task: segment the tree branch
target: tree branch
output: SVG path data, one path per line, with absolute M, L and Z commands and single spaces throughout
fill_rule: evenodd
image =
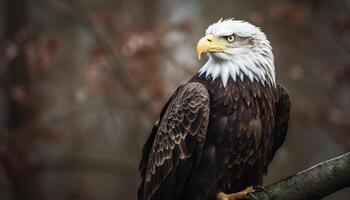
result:
M 350 152 L 349 152 L 340 156 L 321 163 L 278 182 L 266 187 L 267 192 L 263 191 L 254 192 L 253 195 L 259 200 L 312 200 L 321 199 L 337 191 L 350 186 Z M 254 200 L 254 198 L 250 197 L 249 200 Z

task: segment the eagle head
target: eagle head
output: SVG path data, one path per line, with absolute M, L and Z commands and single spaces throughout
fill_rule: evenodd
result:
M 224 20 L 220 19 L 219 21 L 209 26 L 206 30 L 205 36 L 198 41 L 197 48 L 197 55 L 200 60 L 202 53 L 207 53 L 209 59 L 199 71 L 200 75 L 212 76 L 213 80 L 220 77 L 225 88 L 230 77 L 234 82 L 239 78 L 242 82 L 246 77 L 251 81 L 257 81 L 270 86 L 275 86 L 275 74 L 274 59 L 271 46 L 265 34 L 261 30 L 261 29 L 248 22 L 240 20 L 228 19 Z

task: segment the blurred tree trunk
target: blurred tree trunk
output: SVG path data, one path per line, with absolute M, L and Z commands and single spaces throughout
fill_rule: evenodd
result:
M 141 10 L 142 24 L 144 29 L 147 30 L 151 30 L 154 26 L 156 22 L 158 11 L 158 4 L 159 6 L 158 0 L 144 0 L 142 1 Z
M 28 6 L 29 2 L 26 0 L 5 0 L 6 10 L 6 19 L 5 40 L 8 45 L 15 49 L 14 57 L 9 60 L 4 77 L 5 88 L 5 92 L 7 103 L 6 143 L 6 147 L 1 156 L 1 159 L 4 165 L 5 171 L 10 181 L 14 198 L 19 200 L 36 199 L 40 199 L 37 195 L 37 185 L 34 177 L 33 170 L 30 159 L 32 142 L 30 136 L 28 127 L 31 123 L 36 109 L 30 100 L 33 97 L 31 89 L 31 83 L 29 69 L 27 62 L 27 47 L 30 37 Z

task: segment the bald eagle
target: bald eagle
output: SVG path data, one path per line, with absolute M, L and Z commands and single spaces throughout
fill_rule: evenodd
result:
M 290 108 L 290 101 L 288 93 L 284 87 L 276 83 L 275 74 L 274 59 L 271 46 L 265 34 L 257 27 L 246 21 L 229 19 L 218 21 L 208 27 L 204 37 L 199 40 L 197 47 L 197 53 L 199 60 L 203 52 L 207 54 L 208 60 L 200 70 L 185 84 L 179 86 L 161 112 L 159 120 L 153 127 L 150 135 L 143 148 L 142 157 L 139 168 L 142 180 L 138 193 L 138 200 L 203 200 L 226 199 L 230 200 L 243 198 L 255 189 L 249 186 L 257 186 L 262 185 L 263 176 L 267 173 L 268 167 L 276 152 L 283 142 L 287 131 Z

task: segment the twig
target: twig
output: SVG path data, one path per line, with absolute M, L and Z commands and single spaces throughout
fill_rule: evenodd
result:
M 349 152 L 340 156 L 327 161 L 323 162 L 312 167 L 271 185 L 266 188 L 267 192 L 263 191 L 254 192 L 253 195 L 259 200 L 312 200 L 321 199 L 337 191 L 350 186 L 350 152 Z M 254 198 L 250 197 L 249 200 L 254 200 Z
M 80 20 L 85 27 L 94 37 L 97 43 L 102 49 L 105 53 L 106 59 L 110 67 L 110 71 L 120 82 L 125 89 L 137 103 L 139 107 L 146 115 L 150 115 L 152 113 L 149 103 L 153 101 L 151 101 L 148 96 L 143 95 L 145 91 L 141 91 L 139 87 L 135 83 L 129 75 L 127 71 L 124 67 L 122 63 L 122 58 L 118 53 L 114 51 L 113 47 L 104 38 L 96 28 L 94 23 L 90 17 L 86 8 L 81 1 L 76 1 L 75 6 L 80 12 L 82 19 Z
M 154 118 L 152 110 L 151 105 L 152 100 L 145 90 L 140 89 L 140 88 L 130 76 L 127 71 L 124 65 L 125 63 L 122 57 L 119 53 L 115 51 L 113 47 L 100 32 L 91 18 L 88 10 L 81 0 L 73 0 L 70 5 L 65 5 L 62 14 L 80 23 L 88 32 L 94 38 L 96 42 L 101 48 L 108 64 L 108 68 L 104 68 L 107 74 L 114 76 L 115 79 L 118 80 L 121 85 L 125 90 L 132 98 L 135 102 L 142 114 L 149 118 L 149 117 Z

